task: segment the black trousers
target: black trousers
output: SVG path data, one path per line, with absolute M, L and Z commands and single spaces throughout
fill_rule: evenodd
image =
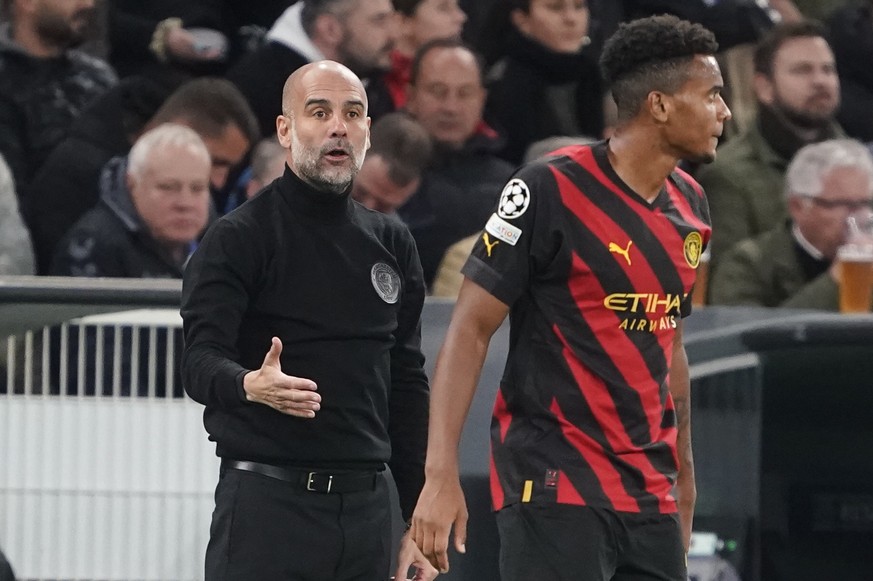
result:
M 687 580 L 686 564 L 678 515 L 672 514 L 643 515 L 582 506 L 558 504 L 541 505 L 521 503 L 501 509 L 497 514 L 497 523 L 500 536 L 500 571 L 502 581 L 678 581 Z
M 374 490 L 341 494 L 309 492 L 286 482 L 258 474 L 231 469 L 223 469 L 215 493 L 215 504 L 206 556 L 205 581 L 379 581 L 388 580 L 391 554 L 391 516 L 388 486 L 384 472 L 379 475 Z

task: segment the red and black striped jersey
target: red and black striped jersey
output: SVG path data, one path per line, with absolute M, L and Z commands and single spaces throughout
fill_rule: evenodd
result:
M 676 418 L 667 383 L 677 320 L 691 313 L 690 295 L 700 255 L 710 238 L 709 212 L 702 188 L 680 169 L 672 172 L 651 204 L 635 193 L 617 175 L 608 161 L 605 141 L 594 145 L 564 148 L 554 157 L 523 166 L 505 187 L 497 205 L 462 272 L 511 308 L 508 358 L 493 412 L 491 452 L 491 488 L 495 509 L 518 502 L 554 502 L 610 508 L 616 511 L 666 513 L 677 511 L 671 492 L 677 473 Z

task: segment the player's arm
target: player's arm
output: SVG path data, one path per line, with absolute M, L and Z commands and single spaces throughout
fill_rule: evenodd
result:
M 466 536 L 467 509 L 460 483 L 458 460 L 458 447 L 463 426 L 475 391 L 491 337 L 506 317 L 509 307 L 469 279 L 464 279 L 443 346 L 437 360 L 432 384 L 427 453 L 425 468 L 425 483 L 412 518 L 412 536 L 427 558 L 443 572 L 448 571 L 448 538 L 453 525 L 455 548 L 463 553 Z
M 677 446 L 679 468 L 676 486 L 676 492 L 684 547 L 687 553 L 690 542 L 694 508 L 696 500 L 696 488 L 691 439 L 691 406 L 690 379 L 687 355 L 682 338 L 683 322 L 679 321 L 674 338 L 669 380 L 669 387 L 674 404 L 678 427 Z

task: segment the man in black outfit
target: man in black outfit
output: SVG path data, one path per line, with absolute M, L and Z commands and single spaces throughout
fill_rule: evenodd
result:
M 422 273 L 414 242 L 405 226 L 350 200 L 351 183 L 370 143 L 366 93 L 359 79 L 347 68 L 330 60 L 307 64 L 290 76 L 284 88 L 282 113 L 276 123 L 279 141 L 289 152 L 284 176 L 216 224 L 206 233 L 185 274 L 182 309 L 186 346 L 182 364 L 185 389 L 192 398 L 205 405 L 204 422 L 222 460 L 206 562 L 206 580 L 386 580 L 390 564 L 391 514 L 384 464 L 389 465 L 397 485 L 403 516 L 408 520 L 422 485 L 428 408 L 428 389 L 420 346 L 420 316 L 424 298 Z M 399 560 L 414 563 L 417 579 L 433 579 L 437 573 L 405 534 Z

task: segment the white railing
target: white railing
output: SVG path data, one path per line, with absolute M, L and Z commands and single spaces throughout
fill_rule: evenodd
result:
M 76 579 L 181 581 L 201 579 L 218 466 L 213 447 L 201 425 L 202 406 L 182 397 L 173 370 L 179 351 L 179 312 L 170 310 L 151 310 L 81 318 L 56 328 L 27 333 L 9 340 L 6 347 L 5 393 L 0 395 L 0 545 L 20 580 Z

